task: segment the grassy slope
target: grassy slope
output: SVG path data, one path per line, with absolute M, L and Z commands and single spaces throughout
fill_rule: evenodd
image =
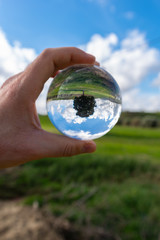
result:
M 79 225 L 94 225 L 103 227 L 108 232 L 115 236 L 119 236 L 122 240 L 158 239 L 160 224 L 160 177 L 160 129 L 154 130 L 150 129 L 132 128 L 116 126 L 111 132 L 102 138 L 96 140 L 97 145 L 97 149 L 96 153 L 89 155 L 83 155 L 70 158 L 52 159 L 45 159 L 26 164 L 16 170 L 13 174 L 7 173 L 1 174 L 0 181 L 0 198 L 11 198 L 25 196 L 26 198 L 25 203 L 30 204 L 37 200 L 40 205 L 48 205 L 53 213 L 58 216 L 62 216 Z M 42 126 L 46 129 L 51 131 L 56 132 L 46 117 L 41 117 Z

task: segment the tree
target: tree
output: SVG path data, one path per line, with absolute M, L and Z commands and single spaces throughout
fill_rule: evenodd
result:
M 90 117 L 88 116 L 93 115 L 94 111 L 94 107 L 96 107 L 96 102 L 94 97 L 92 96 L 85 96 L 84 94 L 79 97 L 75 97 L 74 99 L 74 103 L 73 103 L 75 111 L 76 109 L 77 111 L 76 115 L 80 116 L 81 117 Z

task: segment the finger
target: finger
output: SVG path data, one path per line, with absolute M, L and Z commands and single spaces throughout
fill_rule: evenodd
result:
M 28 93 L 35 101 L 43 88 L 44 84 L 50 77 L 55 75 L 57 71 L 64 68 L 74 64 L 94 64 L 95 62 L 95 57 L 92 55 L 88 54 L 81 50 L 77 48 L 70 47 L 68 48 L 53 48 L 44 50 L 37 58 L 33 63 L 29 65 L 25 72 L 25 76 L 23 80 L 23 85 L 25 88 L 25 92 Z
M 41 130 L 40 135 L 37 137 L 35 134 L 34 137 L 37 140 L 32 142 L 34 142 L 35 149 L 39 158 L 48 157 L 62 157 L 71 156 L 84 153 L 91 153 L 95 151 L 96 150 L 96 146 L 95 142 L 91 141 L 86 141 L 78 140 L 61 135 L 54 134 Z

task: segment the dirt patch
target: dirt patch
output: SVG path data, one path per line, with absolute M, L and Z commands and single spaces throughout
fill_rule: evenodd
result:
M 0 202 L 0 239 L 3 240 L 29 240 L 27 239 L 34 240 L 38 240 L 42 239 L 49 240 L 64 240 L 56 231 L 54 225 L 54 218 L 50 221 L 48 222 L 39 209 L 23 206 L 17 202 L 8 202 L 4 201 L 6 202 Z
M 97 227 L 90 226 L 82 227 L 72 225 L 65 219 L 60 218 L 56 218 L 46 209 L 39 209 L 36 204 L 32 206 L 34 207 L 29 207 L 22 205 L 22 202 L 15 200 L 17 201 L 0 201 L 0 240 L 60 240 L 116 240 L 120 240 L 120 238 L 108 232 L 101 228 Z

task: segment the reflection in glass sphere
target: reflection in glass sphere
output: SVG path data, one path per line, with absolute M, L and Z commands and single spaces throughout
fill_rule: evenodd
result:
M 93 96 L 86 96 L 83 94 L 82 96 L 76 97 L 75 96 L 73 105 L 75 110 L 77 110 L 76 116 L 77 115 L 79 115 L 81 117 L 90 117 L 88 116 L 93 115 L 94 111 L 94 107 L 96 106 L 96 102 Z
M 118 84 L 108 72 L 101 68 L 96 66 L 88 65 L 74 65 L 67 68 L 62 71 L 55 77 L 50 86 L 47 97 L 47 107 L 48 115 L 51 121 L 56 128 L 63 134 L 73 138 L 86 140 L 99 138 L 105 134 L 112 129 L 117 122 L 119 118 L 121 111 L 121 107 L 122 103 L 120 90 Z

